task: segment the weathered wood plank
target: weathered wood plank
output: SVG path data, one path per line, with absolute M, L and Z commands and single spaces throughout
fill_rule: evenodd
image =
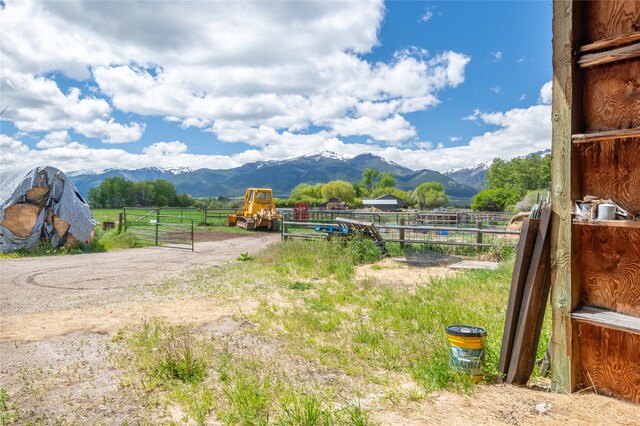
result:
M 580 156 L 583 171 L 581 195 L 593 195 L 605 199 L 611 199 L 632 214 L 640 213 L 640 137 L 607 141 L 595 144 L 579 146 Z
M 506 376 L 508 371 L 520 312 L 525 283 L 531 262 L 531 257 L 535 243 L 535 239 L 540 223 L 540 219 L 534 219 L 524 218 L 519 241 L 517 248 L 509 298 L 507 308 L 505 324 L 503 334 L 498 370 L 502 376 Z
M 572 135 L 572 139 L 574 143 L 578 144 L 583 143 L 589 143 L 603 141 L 626 138 L 640 137 L 640 128 L 635 128 L 631 129 L 613 130 L 601 132 L 585 133 Z
M 640 40 L 640 32 L 631 33 L 607 38 L 603 39 L 584 45 L 579 49 L 580 53 L 584 53 L 614 48 L 628 44 L 630 44 Z
M 583 108 L 584 133 L 599 132 L 614 130 L 631 129 L 640 127 L 640 58 L 637 58 L 586 69 L 584 73 Z
M 584 16 L 582 20 L 582 25 L 584 28 L 583 38 L 580 44 L 584 44 L 636 32 L 640 29 L 640 21 L 637 20 L 640 15 L 640 2 L 632 0 L 608 0 L 606 1 L 592 1 L 584 2 Z
M 577 381 L 576 366 L 578 356 L 576 343 L 573 339 L 571 312 L 576 305 L 579 297 L 571 281 L 576 280 L 577 270 L 572 268 L 571 202 L 577 194 L 575 179 L 571 178 L 571 172 L 575 169 L 576 158 L 572 156 L 571 134 L 580 127 L 579 118 L 573 107 L 579 112 L 579 99 L 574 99 L 574 86 L 579 87 L 579 78 L 574 78 L 575 69 L 572 57 L 574 46 L 573 38 L 581 27 L 579 22 L 574 27 L 573 20 L 578 18 L 579 13 L 574 13 L 575 4 L 570 1 L 553 1 L 553 66 L 554 70 L 552 108 L 552 207 L 553 211 L 551 229 L 551 274 L 552 278 L 551 301 L 553 313 L 551 355 L 552 369 L 552 389 L 556 391 L 569 392 L 574 391 Z
M 612 311 L 589 306 L 584 306 L 581 310 L 573 313 L 572 317 L 574 321 L 587 323 L 616 330 L 628 332 L 640 335 L 640 317 L 631 316 Z
M 535 245 L 531 257 L 531 262 L 523 291 L 520 312 L 518 319 L 507 376 L 507 383 L 526 384 L 533 370 L 541 331 L 550 288 L 550 241 L 549 234 L 551 215 L 551 206 L 543 205 L 539 228 L 536 237 Z
M 630 315 L 640 316 L 640 228 L 611 227 L 605 226 L 576 226 L 575 231 L 579 238 L 579 244 L 581 252 L 580 267 L 582 275 L 582 299 L 586 305 L 606 308 Z
M 574 221 L 573 224 L 580 226 L 597 226 L 612 227 L 635 228 L 640 228 L 640 221 L 636 220 L 599 220 L 595 220 L 585 221 Z
M 586 68 L 598 65 L 634 58 L 640 56 L 640 43 L 635 44 L 606 51 L 583 55 L 578 62 L 581 68 Z
M 636 403 L 640 403 L 640 335 L 625 332 L 583 323 L 577 323 L 581 361 L 579 387 L 588 388 L 595 386 L 599 393 L 604 393 Z

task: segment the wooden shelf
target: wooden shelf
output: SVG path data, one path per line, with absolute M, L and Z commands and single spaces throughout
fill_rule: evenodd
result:
M 623 60 L 635 58 L 640 56 L 640 43 L 635 43 L 635 44 L 595 53 L 583 55 L 577 62 L 581 68 L 586 68 L 590 67 Z
M 615 139 L 636 137 L 640 137 L 640 127 L 636 128 L 616 130 L 589 133 L 579 134 L 572 134 L 572 141 L 577 144 L 591 142 Z
M 596 226 L 619 227 L 636 228 L 640 228 L 640 221 L 622 220 L 599 220 L 573 220 L 573 225 L 590 226 Z
M 577 322 L 581 322 L 616 330 L 628 332 L 640 335 L 640 318 L 590 306 L 585 306 L 580 310 L 572 313 L 572 319 Z

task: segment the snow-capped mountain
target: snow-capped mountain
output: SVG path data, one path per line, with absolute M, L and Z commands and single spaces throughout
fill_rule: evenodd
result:
M 342 180 L 353 183 L 359 182 L 365 168 L 372 168 L 382 173 L 391 172 L 395 177 L 398 189 L 411 190 L 423 182 L 434 181 L 442 183 L 449 197 L 469 199 L 477 192 L 474 188 L 460 184 L 438 172 L 430 170 L 414 171 L 370 153 L 366 153 L 351 157 L 328 151 L 324 151 L 319 153 L 285 160 L 267 161 L 246 164 L 236 168 L 223 170 L 174 168 L 113 169 L 100 172 L 95 171 L 73 172 L 68 173 L 81 194 L 86 196 L 90 188 L 99 185 L 105 178 L 118 177 L 133 181 L 165 179 L 173 183 L 179 193 L 187 193 L 195 197 L 224 196 L 241 196 L 247 187 L 270 187 L 278 197 L 287 198 L 292 188 L 301 183 L 314 184 L 337 180 Z

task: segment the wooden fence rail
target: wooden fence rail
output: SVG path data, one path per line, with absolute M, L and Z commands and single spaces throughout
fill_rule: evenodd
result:
M 423 244 L 464 246 L 475 247 L 479 249 L 491 247 L 517 246 L 519 231 L 483 227 L 481 221 L 473 228 L 442 226 L 402 225 L 383 223 L 375 223 L 376 227 L 385 242 L 396 242 L 403 246 L 407 244 Z M 335 222 L 316 222 L 296 221 L 285 218 L 282 223 L 281 234 L 283 240 L 294 238 L 304 238 L 309 239 L 324 238 L 328 235 L 323 232 L 308 232 L 309 230 L 319 226 L 330 226 L 340 228 L 339 224 Z

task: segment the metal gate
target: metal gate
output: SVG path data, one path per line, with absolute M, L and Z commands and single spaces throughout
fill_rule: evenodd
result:
M 129 232 L 136 237 L 138 244 L 145 246 L 155 246 L 180 249 L 186 249 L 194 251 L 194 230 L 193 219 L 187 218 L 180 216 L 165 214 L 161 208 L 153 209 L 123 208 L 123 219 L 125 231 Z

